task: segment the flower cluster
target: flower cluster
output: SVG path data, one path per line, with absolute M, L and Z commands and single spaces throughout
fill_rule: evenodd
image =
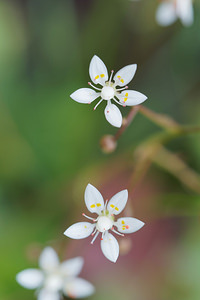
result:
M 37 300 L 59 300 L 62 294 L 72 298 L 80 298 L 87 297 L 93 294 L 95 289 L 93 285 L 87 281 L 81 278 L 77 277 L 81 271 L 83 264 L 83 258 L 79 257 L 67 260 L 59 264 L 59 259 L 54 249 L 50 247 L 46 247 L 41 254 L 39 259 L 39 263 L 40 269 L 33 268 L 27 269 L 22 271 L 16 275 L 16 279 L 19 284 L 28 289 L 36 289 Z
M 117 240 L 112 233 L 122 236 L 136 232 L 144 226 L 144 222 L 132 217 L 121 217 L 115 220 L 115 216 L 119 215 L 124 209 L 128 199 L 128 190 L 123 190 L 114 195 L 110 200 L 104 200 L 100 192 L 92 185 L 88 184 L 86 188 L 84 197 L 86 206 L 90 213 L 94 213 L 98 216 L 94 218 L 84 214 L 82 215 L 93 222 L 79 222 L 70 226 L 64 233 L 68 237 L 74 239 L 83 239 L 92 236 L 91 244 L 93 244 L 100 233 L 101 237 L 101 249 L 105 257 L 112 262 L 116 262 L 119 255 L 119 245 Z M 77 277 L 80 273 L 83 266 L 83 258 L 79 257 L 73 258 L 60 263 L 57 254 L 54 249 L 50 247 L 46 247 L 42 252 L 39 258 L 39 268 L 31 268 L 23 270 L 16 275 L 17 282 L 22 286 L 28 289 L 36 289 L 36 295 L 38 300 L 59 300 L 62 295 L 73 298 L 80 298 L 87 297 L 93 294 L 95 290 L 94 286 L 89 282 L 81 278 Z M 136 72 L 137 64 L 128 65 L 122 68 L 114 75 L 113 69 L 109 77 L 105 63 L 98 56 L 94 55 L 91 60 L 89 67 L 89 74 L 92 82 L 87 83 L 93 88 L 81 88 L 72 93 L 70 97 L 77 102 L 90 104 L 99 97 L 100 99 L 94 108 L 95 111 L 101 102 L 106 101 L 106 106 L 104 112 L 106 120 L 112 125 L 119 128 L 122 126 L 122 115 L 119 109 L 112 101 L 124 107 L 138 105 L 144 102 L 148 98 L 143 94 L 134 90 L 129 90 L 127 85 L 133 78 Z M 179 18 L 184 25 L 189 27 L 193 22 L 193 7 L 192 0 L 163 0 L 159 5 L 156 14 L 156 19 L 159 24 L 163 26 L 169 26 Z M 111 151 L 116 147 L 115 140 L 110 147 Z
M 97 91 L 97 92 L 90 88 L 83 88 L 79 89 L 70 95 L 72 99 L 80 103 L 85 103 L 89 104 L 96 99 L 100 97 L 101 98 L 94 108 L 94 111 L 103 100 L 107 100 L 107 104 L 104 113 L 107 121 L 112 125 L 116 127 L 121 127 L 122 123 L 122 115 L 119 109 L 116 105 L 112 104 L 111 100 L 113 100 L 118 104 L 124 106 L 132 106 L 140 104 L 145 101 L 147 97 L 141 93 L 133 90 L 129 90 L 127 85 L 133 78 L 135 74 L 137 68 L 136 64 L 126 66 L 118 71 L 115 75 L 112 82 L 113 72 L 115 71 L 111 71 L 110 79 L 108 76 L 108 72 L 106 67 L 102 60 L 98 56 L 94 55 L 90 63 L 89 70 L 89 74 L 91 79 L 95 84 L 99 84 L 102 88 L 95 87 L 91 82 L 87 83 Z
M 194 17 L 193 16 L 193 9 L 192 0 L 163 0 L 159 5 L 156 14 L 156 19 L 158 23 L 162 26 L 168 26 L 175 22 L 178 18 L 179 18 L 184 26 L 190 26 L 193 22 Z
M 109 231 L 110 230 L 116 234 L 124 236 L 124 233 L 128 234 L 135 232 L 144 226 L 143 222 L 135 218 L 129 217 L 120 218 L 115 221 L 113 216 L 120 214 L 124 208 L 127 202 L 128 198 L 128 190 L 123 190 L 115 195 L 108 201 L 104 204 L 103 198 L 101 194 L 95 187 L 90 184 L 88 184 L 85 191 L 85 203 L 88 209 L 91 213 L 95 213 L 99 216 L 95 219 L 87 216 L 83 214 L 86 218 L 91 219 L 94 223 L 84 222 L 79 222 L 72 225 L 63 233 L 70 238 L 77 239 L 82 239 L 87 237 L 90 235 L 94 236 L 91 242 L 92 245 L 100 232 L 101 234 L 101 249 L 106 258 L 115 263 L 119 255 L 119 247 L 118 243 L 116 239 Z M 116 231 L 114 228 L 115 226 L 117 229 Z

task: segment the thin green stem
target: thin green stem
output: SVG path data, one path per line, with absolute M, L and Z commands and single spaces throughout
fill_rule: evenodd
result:
M 163 145 L 176 138 L 182 136 L 189 134 L 196 133 L 200 133 L 200 127 L 192 126 L 182 126 L 184 127 L 180 127 L 175 131 L 165 131 L 155 135 L 149 138 L 137 147 L 137 148 L 134 152 L 134 167 L 133 165 L 134 170 L 132 175 L 129 181 L 128 188 L 130 190 L 134 189 L 137 184 L 141 181 L 149 169 L 151 165 L 153 160 L 159 152 L 162 149 Z
M 178 129 L 181 125 L 178 124 L 178 123 L 168 116 L 164 114 L 161 114 L 157 113 L 142 105 L 140 105 L 139 108 L 139 112 L 142 114 L 154 123 L 163 128 L 167 130 L 174 130 Z

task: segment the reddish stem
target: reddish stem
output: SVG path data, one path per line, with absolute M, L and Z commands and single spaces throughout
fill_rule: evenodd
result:
M 114 137 L 115 140 L 118 140 L 123 133 L 128 127 L 131 123 L 139 110 L 139 106 L 135 106 L 133 107 L 132 107 L 126 118 L 123 120 L 123 124 L 122 126 L 117 132 Z

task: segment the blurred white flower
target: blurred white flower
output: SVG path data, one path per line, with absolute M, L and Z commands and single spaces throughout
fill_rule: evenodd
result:
M 124 208 L 127 202 L 128 198 L 128 190 L 123 190 L 118 193 L 111 198 L 110 201 L 105 203 L 101 194 L 95 187 L 90 184 L 88 184 L 85 191 L 85 203 L 88 209 L 91 213 L 95 213 L 99 216 L 95 219 L 94 219 L 83 214 L 86 218 L 91 219 L 94 223 L 92 224 L 88 222 L 82 222 L 76 223 L 68 228 L 64 233 L 67 236 L 74 239 L 80 239 L 88 237 L 90 235 L 94 236 L 91 242 L 92 245 L 100 232 L 101 234 L 101 249 L 106 258 L 115 263 L 119 254 L 119 245 L 117 241 L 114 236 L 107 231 L 111 230 L 115 233 L 124 236 L 124 233 L 131 233 L 135 232 L 144 226 L 143 222 L 135 218 L 127 217 L 123 218 L 119 218 L 115 223 L 114 219 L 114 215 L 118 215 Z M 118 232 L 114 229 L 114 225 L 117 228 Z
M 136 64 L 129 65 L 119 70 L 115 75 L 112 82 L 113 70 L 108 80 L 108 72 L 106 67 L 102 60 L 98 56 L 94 55 L 90 63 L 89 70 L 90 77 L 93 83 L 101 85 L 101 88 L 97 88 L 89 82 L 88 84 L 98 91 L 97 92 L 92 89 L 88 88 L 83 88 L 79 89 L 70 95 L 72 99 L 80 103 L 90 103 L 99 97 L 101 97 L 101 99 L 94 108 L 94 111 L 103 100 L 107 100 L 107 104 L 104 113 L 107 120 L 110 124 L 116 127 L 121 127 L 122 123 L 122 116 L 120 111 L 117 106 L 111 103 L 111 98 L 118 104 L 125 106 L 132 106 L 140 104 L 148 98 L 146 96 L 136 91 L 132 90 L 127 90 L 128 87 L 126 86 L 133 78 L 135 74 L 137 68 Z M 125 87 L 117 89 L 116 86 Z
M 37 289 L 37 300 L 57 300 L 61 299 L 62 293 L 67 296 L 73 298 L 80 298 L 87 297 L 94 293 L 94 288 L 92 284 L 85 280 L 77 277 L 77 276 L 81 271 L 83 264 L 83 258 L 79 257 L 73 258 L 60 263 L 57 254 L 52 247 L 46 247 L 42 252 L 39 259 L 39 263 L 40 269 L 36 269 L 32 268 L 23 270 L 16 275 L 16 279 L 19 284 L 24 287 L 28 289 Z
M 193 14 L 193 7 L 192 0 L 163 0 L 159 5 L 156 14 L 156 19 L 158 23 L 162 26 L 168 26 L 175 22 L 178 18 L 179 18 L 184 26 L 188 26 L 192 25 L 194 17 Z

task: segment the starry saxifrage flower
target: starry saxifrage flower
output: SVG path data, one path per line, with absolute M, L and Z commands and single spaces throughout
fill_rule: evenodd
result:
M 194 17 L 192 0 L 163 0 L 159 5 L 156 14 L 156 19 L 159 25 L 164 26 L 168 26 L 172 24 L 179 18 L 184 26 L 190 26 L 193 22 Z
M 136 64 L 126 66 L 118 71 L 115 75 L 112 82 L 113 72 L 115 71 L 111 71 L 110 79 L 108 76 L 108 72 L 106 67 L 102 60 L 98 56 L 94 55 L 90 63 L 89 69 L 89 73 L 90 77 L 94 84 L 99 84 L 101 88 L 94 86 L 91 82 L 87 83 L 96 90 L 89 88 L 80 88 L 70 95 L 72 99 L 80 103 L 87 103 L 89 104 L 96 99 L 100 97 L 101 98 L 94 108 L 94 111 L 100 103 L 104 100 L 108 102 L 107 103 L 104 113 L 107 120 L 110 124 L 116 127 L 121 127 L 122 123 L 122 115 L 118 107 L 114 104 L 112 104 L 111 100 L 115 101 L 118 104 L 124 106 L 132 106 L 140 104 L 145 101 L 147 97 L 141 93 L 133 90 L 128 90 L 127 84 L 132 80 L 135 74 L 137 68 Z
M 83 264 L 83 258 L 79 257 L 73 258 L 60 263 L 57 254 L 52 247 L 46 247 L 42 252 L 39 259 L 39 263 L 40 269 L 32 268 L 23 270 L 16 275 L 16 279 L 19 284 L 24 287 L 28 289 L 36 289 L 37 299 L 40 300 L 57 300 L 61 299 L 62 294 L 72 298 L 80 298 L 87 297 L 94 293 L 94 286 L 87 281 L 77 276 L 81 271 Z
M 101 249 L 106 258 L 115 263 L 119 255 L 119 245 L 116 239 L 109 231 L 110 230 L 115 233 L 124 236 L 124 233 L 128 234 L 135 232 L 144 226 L 143 222 L 135 218 L 129 217 L 120 218 L 115 222 L 114 216 L 122 212 L 127 202 L 128 198 L 128 190 L 123 190 L 116 194 L 108 201 L 104 204 L 103 198 L 101 194 L 95 187 L 90 184 L 88 184 L 86 188 L 84 197 L 86 206 L 91 213 L 95 213 L 99 216 L 95 219 L 87 216 L 83 214 L 86 218 L 91 219 L 94 223 L 84 222 L 79 222 L 72 225 L 64 232 L 65 236 L 75 239 L 82 239 L 92 235 L 93 237 L 91 244 L 93 244 L 100 232 L 101 234 Z M 116 226 L 117 230 L 114 228 Z

